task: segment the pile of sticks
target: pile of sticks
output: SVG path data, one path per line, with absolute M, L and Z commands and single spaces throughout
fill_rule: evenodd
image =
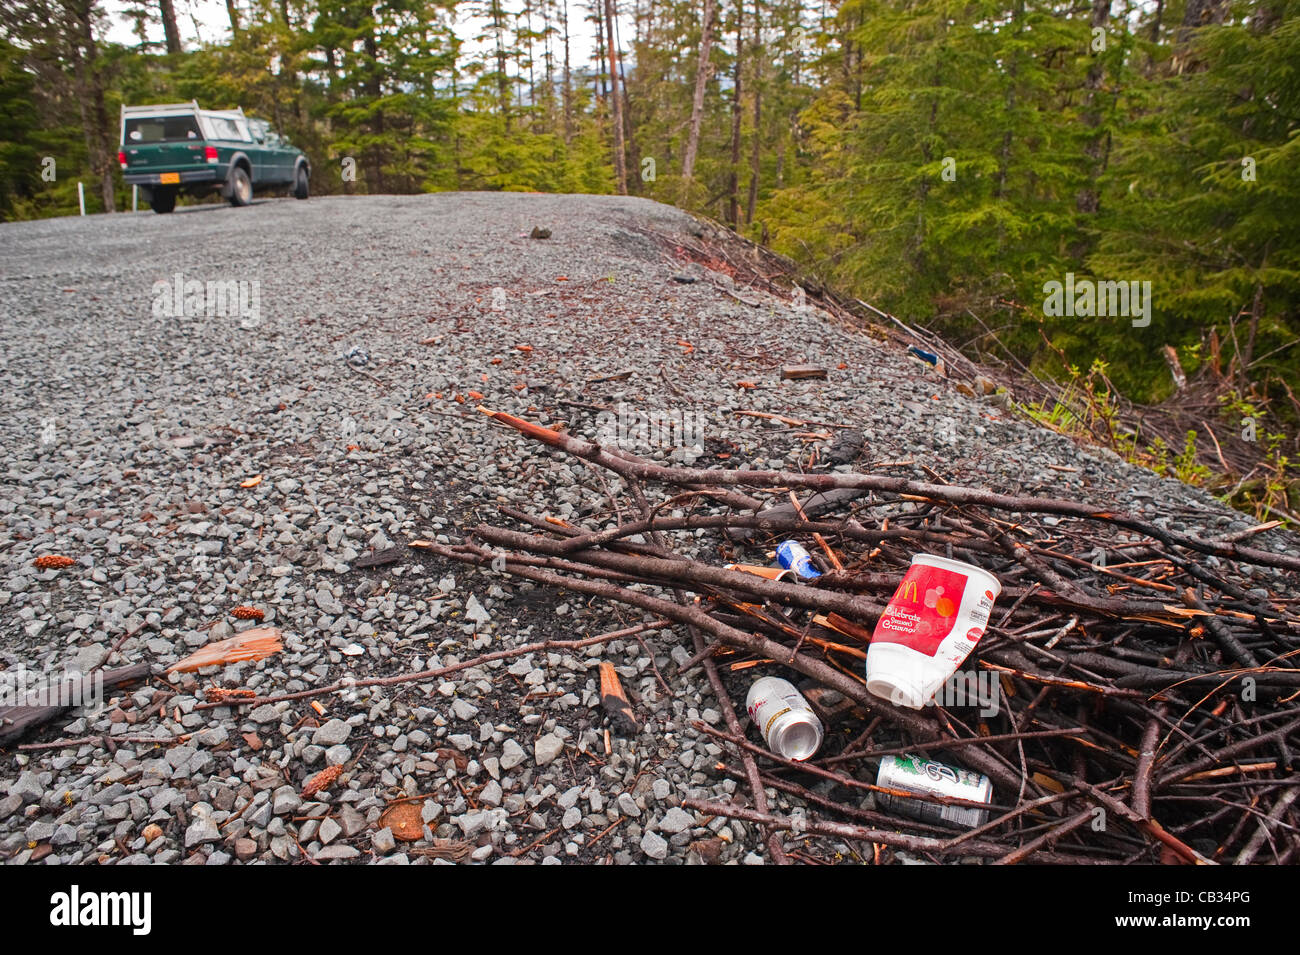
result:
M 480 524 L 460 544 L 412 543 L 426 552 L 629 606 L 686 628 L 695 649 L 682 671 L 703 666 L 724 718 L 725 730 L 697 723 L 733 756 L 716 767 L 748 785 L 747 801 L 686 801 L 688 808 L 758 824 L 774 862 L 825 861 L 836 844 L 870 862 L 886 861 L 899 850 L 938 862 L 974 857 L 1005 863 L 1280 863 L 1300 861 L 1300 810 L 1294 759 L 1300 748 L 1300 587 L 1300 559 L 1249 545 L 1253 530 L 1211 540 L 1078 501 L 1009 496 L 981 489 L 868 473 L 797 473 L 667 466 L 482 408 L 498 423 L 617 477 L 604 483 L 610 506 L 600 530 L 503 506 L 503 526 Z M 996 706 L 901 708 L 866 692 L 863 663 L 872 628 L 916 553 L 932 553 L 976 564 L 995 574 L 1003 585 L 987 632 L 964 666 L 1000 689 Z M 988 775 L 995 792 L 988 824 L 961 832 L 878 811 L 871 800 L 878 760 L 890 753 L 918 753 Z M 732 703 L 761 672 L 800 681 L 827 724 L 826 742 L 809 762 L 793 763 L 771 754 L 746 728 Z M 791 537 L 806 544 L 826 573 L 812 582 L 774 580 L 725 568 Z M 798 798 L 808 809 L 796 818 L 773 813 L 766 794 L 773 789 Z M 718 559 L 695 560 L 673 549 L 683 534 L 696 554 L 704 540 Z M 670 493 L 652 502 L 652 484 Z

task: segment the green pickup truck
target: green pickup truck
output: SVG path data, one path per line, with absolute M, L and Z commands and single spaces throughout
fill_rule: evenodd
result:
M 262 120 L 246 117 L 242 110 L 204 110 L 194 101 L 184 104 L 121 107 L 121 147 L 118 157 L 126 184 L 139 186 L 155 213 L 172 213 L 178 194 L 200 195 L 218 190 L 233 206 L 248 206 L 255 192 L 289 189 L 298 200 L 309 197 L 310 163 L 305 154 Z

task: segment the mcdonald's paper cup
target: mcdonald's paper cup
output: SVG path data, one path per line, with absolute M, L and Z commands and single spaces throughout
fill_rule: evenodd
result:
M 999 581 L 991 574 L 973 565 L 943 557 L 923 554 L 916 555 L 873 632 L 866 659 L 867 691 L 898 705 L 918 709 L 926 705 L 976 646 L 988 624 L 993 604 L 1001 590 Z

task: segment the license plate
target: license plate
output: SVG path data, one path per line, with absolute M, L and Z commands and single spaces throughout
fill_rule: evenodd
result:
M 159 184 L 180 184 L 180 174 L 176 172 L 172 172 L 170 173 L 163 173 L 159 175 Z

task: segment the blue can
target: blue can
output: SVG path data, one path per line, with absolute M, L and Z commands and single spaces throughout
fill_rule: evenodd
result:
M 816 569 L 808 552 L 799 543 L 792 541 L 783 541 L 776 549 L 777 562 L 784 568 L 792 571 L 799 577 L 805 579 L 813 579 L 821 576 L 821 572 Z

